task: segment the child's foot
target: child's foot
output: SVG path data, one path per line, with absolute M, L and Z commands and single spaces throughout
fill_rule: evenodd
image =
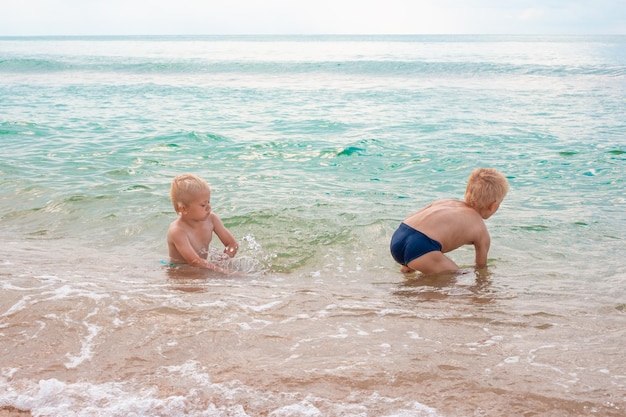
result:
M 415 271 L 411 269 L 406 266 L 403 265 L 400 270 L 403 273 L 410 273 Z

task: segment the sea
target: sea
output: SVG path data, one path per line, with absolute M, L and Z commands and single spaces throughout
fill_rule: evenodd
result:
M 0 37 L 0 415 L 64 417 L 164 416 L 307 417 L 626 416 L 626 36 L 228 36 Z M 511 189 L 497 213 L 486 222 L 492 238 L 487 268 L 474 268 L 474 248 L 467 245 L 448 254 L 462 268 L 458 273 L 436 276 L 404 275 L 389 253 L 390 236 L 405 217 L 436 199 L 463 199 L 468 174 L 477 167 L 492 167 L 506 175 Z M 176 215 L 168 196 L 172 178 L 193 172 L 211 184 L 213 209 L 239 242 L 240 251 L 233 260 L 221 261 L 222 244 L 214 237 L 210 256 L 237 274 L 227 276 L 169 262 L 165 234 Z

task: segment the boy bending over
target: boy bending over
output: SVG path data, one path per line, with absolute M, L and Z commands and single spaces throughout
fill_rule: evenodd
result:
M 208 260 L 209 248 L 214 232 L 225 246 L 224 253 L 230 258 L 234 257 L 238 250 L 238 245 L 233 235 L 229 232 L 220 219 L 211 209 L 209 185 L 203 179 L 191 174 L 184 174 L 174 178 L 170 192 L 171 198 L 175 211 L 179 215 L 178 219 L 171 223 L 167 234 L 167 238 L 170 260 L 174 263 L 184 263 L 203 268 L 224 273 L 230 273 Z
M 491 237 L 484 222 L 496 212 L 508 191 L 508 182 L 502 174 L 491 168 L 480 168 L 473 171 L 469 177 L 465 194 L 465 201 L 453 200 L 443 200 L 434 202 L 411 215 L 402 222 L 391 239 L 390 250 L 395 261 L 402 265 L 401 272 L 408 273 L 416 270 L 426 274 L 457 271 L 460 267 L 444 254 L 467 244 L 475 245 L 475 263 L 477 267 L 486 266 Z

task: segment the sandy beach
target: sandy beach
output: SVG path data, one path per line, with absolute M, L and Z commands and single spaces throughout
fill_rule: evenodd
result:
M 462 416 L 623 417 L 626 406 L 626 309 L 626 220 L 624 206 L 626 83 L 626 37 L 415 36 L 295 37 L 28 38 L 0 40 L 0 292 L 0 417 L 34 414 L 48 417 L 365 416 L 457 417 Z M 462 198 L 469 173 L 478 166 L 492 167 L 506 175 L 511 188 L 497 213 L 485 222 L 492 237 L 487 268 L 474 268 L 474 249 L 470 244 L 446 254 L 462 267 L 460 273 L 434 277 L 401 274 L 389 251 L 390 238 L 404 217 L 437 199 Z M 168 194 L 173 177 L 189 171 L 211 183 L 211 207 L 239 242 L 239 252 L 231 261 L 220 258 L 223 247 L 216 236 L 207 250 L 215 261 L 241 275 L 227 276 L 169 264 L 166 233 L 176 216 Z

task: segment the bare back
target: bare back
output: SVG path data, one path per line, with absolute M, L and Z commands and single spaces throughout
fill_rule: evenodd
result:
M 476 264 L 481 265 L 486 264 L 490 241 L 490 237 L 483 219 L 477 211 L 462 201 L 456 200 L 441 200 L 427 206 L 405 219 L 404 223 L 416 229 L 442 244 L 442 252 L 446 253 L 456 249 L 461 246 L 470 244 L 475 246 L 476 254 Z

